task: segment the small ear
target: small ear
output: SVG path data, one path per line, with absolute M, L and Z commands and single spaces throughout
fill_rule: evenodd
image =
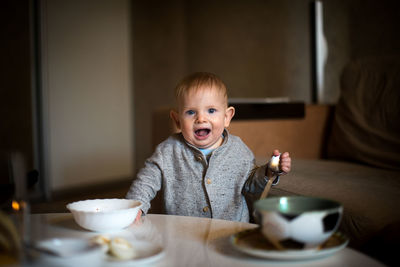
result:
M 179 120 L 179 115 L 175 110 L 171 110 L 170 113 L 170 117 L 173 121 L 177 129 L 180 130 L 181 128 L 181 126 Z
M 224 126 L 225 128 L 229 127 L 231 119 L 232 119 L 235 113 L 235 108 L 231 106 L 227 108 L 225 112 L 225 119 Z

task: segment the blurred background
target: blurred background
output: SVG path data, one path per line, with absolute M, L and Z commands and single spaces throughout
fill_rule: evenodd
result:
M 61 199 L 65 202 L 77 198 L 124 196 L 136 172 L 153 151 L 152 136 L 152 114 L 158 108 L 171 106 L 173 102 L 173 88 L 182 77 L 194 71 L 209 71 L 217 74 L 226 82 L 231 98 L 287 98 L 291 101 L 313 103 L 313 38 L 311 5 L 315 1 L 303 0 L 225 0 L 213 1 L 175 0 L 165 1 L 107 0 L 4 0 L 1 9 L 1 77 L 0 98 L 1 126 L 0 134 L 1 168 L 1 185 L 12 184 L 7 156 L 8 151 L 20 151 L 25 158 L 27 171 L 37 170 L 39 179 L 29 192 L 33 203 Z M 399 53 L 400 43 L 399 33 L 400 4 L 395 0 L 323 0 L 323 30 L 326 39 L 327 51 L 324 69 L 324 93 L 318 102 L 335 104 L 339 95 L 339 76 L 345 64 L 354 59 Z

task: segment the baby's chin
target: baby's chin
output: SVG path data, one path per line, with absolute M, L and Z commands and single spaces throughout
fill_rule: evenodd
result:
M 222 137 L 218 139 L 218 140 L 210 142 L 200 142 L 198 141 L 193 144 L 191 144 L 200 149 L 215 149 L 219 147 L 222 143 L 223 139 Z
M 212 145 L 202 143 L 204 142 L 190 141 L 186 140 L 187 142 L 195 147 L 199 148 L 200 149 L 206 149 L 211 147 Z

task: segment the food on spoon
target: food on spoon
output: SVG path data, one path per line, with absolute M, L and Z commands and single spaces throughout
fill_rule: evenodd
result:
M 272 156 L 269 162 L 269 167 L 272 171 L 277 172 L 279 172 L 279 165 L 280 159 L 280 155 L 276 156 L 274 156 L 276 155 Z
M 121 260 L 125 260 L 134 258 L 136 255 L 136 251 L 130 242 L 123 238 L 121 238 L 117 237 L 112 239 L 109 246 L 110 250 L 110 254 Z

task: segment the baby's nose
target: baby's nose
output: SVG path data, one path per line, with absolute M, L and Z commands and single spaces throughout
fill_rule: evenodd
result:
M 206 120 L 206 116 L 202 113 L 198 113 L 196 120 L 196 122 L 200 123 L 201 122 L 205 122 Z

